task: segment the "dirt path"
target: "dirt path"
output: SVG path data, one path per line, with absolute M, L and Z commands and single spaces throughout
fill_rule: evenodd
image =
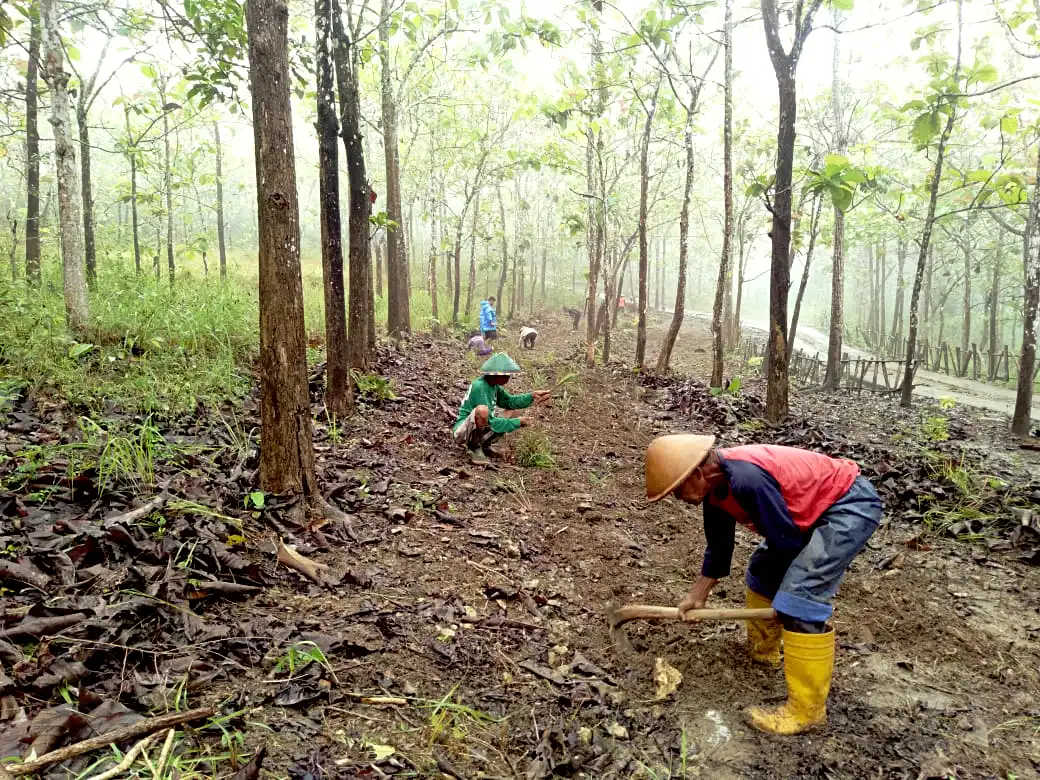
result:
M 489 472 L 471 470 L 445 443 L 408 435 L 404 452 L 376 476 L 390 478 L 391 505 L 428 490 L 447 516 L 419 511 L 381 537 L 385 517 L 365 517 L 360 532 L 383 541 L 350 553 L 375 572 L 373 590 L 342 598 L 270 594 L 296 625 L 313 623 L 334 634 L 374 625 L 380 649 L 337 670 L 343 689 L 412 697 L 406 707 L 322 706 L 317 736 L 334 742 L 325 759 L 361 769 L 371 757 L 365 744 L 391 745 L 412 764 L 437 758 L 464 777 L 519 776 L 778 778 L 805 777 L 1035 777 L 1038 720 L 1037 571 L 972 559 L 969 549 L 949 544 L 916 551 L 903 545 L 912 530 L 887 525 L 852 569 L 835 620 L 841 640 L 828 729 L 789 741 L 761 735 L 742 724 L 741 707 L 784 692 L 782 675 L 753 669 L 742 652 L 742 631 L 735 623 L 697 627 L 635 625 L 629 631 L 631 650 L 621 650 L 609 638 L 602 612 L 609 601 L 676 603 L 697 571 L 702 547 L 699 513 L 667 503 L 649 509 L 642 499 L 642 451 L 655 434 L 688 427 L 644 401 L 654 399 L 619 372 L 585 370 L 571 406 L 539 413 L 557 461 L 555 469 L 520 469 L 506 462 Z M 527 371 L 517 385 L 570 372 L 577 339 L 563 328 L 543 328 L 537 352 L 520 356 Z M 741 536 L 732 577 L 716 594 L 718 604 L 742 604 L 741 570 L 755 541 Z M 653 672 L 657 658 L 680 670 L 684 681 L 673 698 L 655 702 Z M 403 435 L 382 412 L 374 412 L 363 427 L 391 438 L 374 446 L 399 448 Z M 295 731 L 297 713 L 265 709 L 268 724 L 282 736 Z M 438 354 L 429 356 L 456 377 L 445 400 L 462 395 L 467 374 Z M 695 354 L 704 345 L 688 333 L 683 346 Z
M 520 435 L 506 437 L 506 457 L 490 469 L 472 467 L 450 446 L 447 428 L 477 364 L 457 342 L 421 341 L 381 364 L 400 397 L 371 404 L 344 426 L 319 425 L 316 438 L 319 471 L 332 500 L 352 513 L 357 542 L 317 541 L 311 534 L 286 530 L 302 552 L 349 576 L 323 588 L 273 563 L 270 519 L 250 521 L 242 533 L 258 578 L 274 585 L 246 601 L 207 600 L 163 612 L 167 624 L 190 625 L 194 638 L 171 648 L 152 617 L 123 624 L 148 629 L 147 640 L 125 639 L 118 622 L 104 627 L 118 649 L 106 664 L 89 655 L 84 686 L 143 702 L 218 705 L 228 717 L 200 749 L 216 763 L 226 740 L 244 752 L 266 744 L 272 777 L 659 778 L 1032 778 L 1040 761 L 1039 568 L 940 538 L 921 540 L 921 524 L 892 520 L 883 526 L 845 580 L 836 615 L 838 654 L 828 727 L 814 734 L 781 740 L 745 727 L 741 708 L 784 693 L 783 674 L 752 669 L 743 650 L 743 629 L 736 624 L 629 627 L 627 648 L 610 638 L 603 613 L 610 602 L 676 603 L 698 571 L 703 548 L 700 512 L 667 501 L 649 508 L 643 499 L 643 451 L 654 435 L 698 426 L 667 407 L 666 394 L 635 382 L 631 370 L 620 365 L 587 369 L 579 364 L 578 335 L 556 320 L 540 323 L 537 350 L 520 353 L 507 330 L 501 342 L 526 369 L 510 389 L 550 386 L 571 373 L 552 408 L 535 412 L 556 464 L 546 469 L 519 468 L 512 460 Z M 858 424 L 882 448 L 896 426 L 873 423 L 854 398 L 832 406 L 836 429 Z M 742 570 L 756 540 L 739 535 L 732 576 L 712 596 L 717 605 L 743 605 Z M 707 363 L 708 333 L 689 327 L 680 340 L 678 360 L 694 369 Z M 659 658 L 684 677 L 675 693 L 658 701 L 653 671 Z M 290 648 L 319 646 L 328 661 L 286 671 Z M 752 418 L 713 426 L 726 439 L 763 430 Z M 162 543 L 177 551 L 189 524 L 169 528 Z M 205 487 L 241 509 L 240 487 Z M 631 355 L 633 333 L 622 329 L 614 338 L 618 354 Z M 660 322 L 649 339 L 652 352 L 661 340 Z M 172 585 L 154 591 L 173 599 Z M 177 484 L 200 479 L 190 471 Z

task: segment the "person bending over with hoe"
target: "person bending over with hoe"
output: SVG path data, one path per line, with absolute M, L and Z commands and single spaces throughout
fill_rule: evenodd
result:
M 748 621 L 748 647 L 752 662 L 779 668 L 783 643 L 788 700 L 777 707 L 753 706 L 744 711 L 750 724 L 763 731 L 779 734 L 797 734 L 824 723 L 834 664 L 835 636 L 828 622 L 833 612 L 831 602 L 850 563 L 878 527 L 883 507 L 876 491 L 854 462 L 796 448 L 768 445 L 754 445 L 714 448 L 715 436 L 680 434 L 655 438 L 646 452 L 646 491 L 651 503 L 672 495 L 689 504 L 702 505 L 706 548 L 700 576 L 679 606 L 680 614 L 703 607 L 717 580 L 729 574 L 737 522 L 765 538 L 751 556 L 746 576 L 748 608 L 774 607 L 776 619 Z
M 511 395 L 504 386 L 513 374 L 519 373 L 520 368 L 506 353 L 498 353 L 486 361 L 480 368 L 481 375 L 472 382 L 462 402 L 458 416 L 453 428 L 454 441 L 459 446 L 465 446 L 474 462 L 487 463 L 487 454 L 495 454 L 490 445 L 499 437 L 529 424 L 531 417 L 510 418 L 494 416 L 496 408 L 515 410 L 527 408 L 535 402 L 544 403 L 549 399 L 549 390 L 540 390 L 525 394 Z

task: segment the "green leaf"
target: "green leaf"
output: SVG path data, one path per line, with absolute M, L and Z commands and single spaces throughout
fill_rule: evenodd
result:
M 70 358 L 77 359 L 85 355 L 94 349 L 94 345 L 90 343 L 74 343 L 69 349 L 68 353 Z
M 837 10 L 842 11 L 849 11 L 853 10 L 853 0 L 832 0 L 832 7 Z
M 824 156 L 824 164 L 827 166 L 835 166 L 839 169 L 848 166 L 848 159 L 846 156 L 839 154 L 828 154 Z
M 853 194 L 852 190 L 844 187 L 832 187 L 830 190 L 833 205 L 844 214 L 852 204 Z
M 259 510 L 264 508 L 266 499 L 265 493 L 261 491 L 252 491 L 247 496 L 247 507 L 251 506 L 251 507 Z
M 143 64 L 141 67 L 141 72 L 146 78 L 153 79 L 157 78 L 157 72 L 154 66 L 147 64 Z
M 69 60 L 74 62 L 79 61 L 81 57 L 80 52 L 76 47 L 71 44 L 66 44 L 65 48 L 66 54 Z
M 919 115 L 915 120 L 911 132 L 911 138 L 916 145 L 920 148 L 926 147 L 929 143 L 939 132 L 939 115 L 935 112 L 929 112 Z
M 1010 135 L 1018 134 L 1019 124 L 1017 117 L 1013 115 L 1006 115 L 1000 119 L 1000 128 L 1003 133 Z
M 996 69 L 993 65 L 987 64 L 979 67 L 972 72 L 968 78 L 969 83 L 991 83 L 996 81 L 998 77 L 998 73 Z

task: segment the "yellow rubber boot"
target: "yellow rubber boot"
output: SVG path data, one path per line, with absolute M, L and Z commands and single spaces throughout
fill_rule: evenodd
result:
M 781 665 L 780 647 L 782 626 L 778 618 L 774 618 L 770 620 L 747 620 L 748 648 L 752 662 L 769 666 L 775 669 Z M 746 593 L 746 603 L 748 608 L 771 608 L 771 600 L 748 589 Z
M 757 706 L 747 708 L 744 713 L 749 723 L 759 730 L 775 734 L 790 735 L 802 733 L 826 722 L 826 702 L 829 692 L 833 673 L 835 646 L 835 635 L 833 630 L 820 634 L 806 634 L 790 632 L 785 629 L 783 633 L 785 673 L 788 689 L 788 698 L 786 702 L 775 707 Z

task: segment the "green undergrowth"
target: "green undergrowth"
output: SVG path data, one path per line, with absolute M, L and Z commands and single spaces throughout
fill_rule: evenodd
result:
M 552 453 L 550 439 L 543 431 L 525 430 L 519 437 L 514 448 L 517 464 L 523 467 L 540 468 L 553 468 L 557 465 Z
M 45 278 L 40 290 L 27 290 L 22 284 L 0 283 L 0 387 L 16 383 L 38 394 L 58 397 L 90 415 L 113 409 L 172 416 L 193 410 L 198 402 L 215 405 L 242 397 L 253 383 L 250 370 L 257 356 L 257 315 L 256 297 L 232 282 L 222 284 L 214 279 L 185 278 L 174 288 L 151 277 L 109 271 L 90 297 L 91 323 L 84 332 L 72 337 L 66 326 L 60 280 L 55 273 Z
M 1009 509 L 1006 483 L 997 477 L 979 472 L 962 457 L 956 458 L 932 449 L 921 449 L 921 456 L 931 476 L 944 485 L 945 496 L 925 496 L 924 522 L 926 529 L 933 534 L 953 535 L 963 541 L 976 541 L 1004 528 L 1014 521 Z
M 57 472 L 69 480 L 89 473 L 94 474 L 100 492 L 122 486 L 129 486 L 146 493 L 156 488 L 158 467 L 186 456 L 203 453 L 203 447 L 169 443 L 150 417 L 138 423 L 110 419 L 104 424 L 85 417 L 78 420 L 79 435 L 75 441 L 33 445 L 24 448 L 8 456 L 17 463 L 0 482 L 0 489 L 23 493 L 45 472 Z

